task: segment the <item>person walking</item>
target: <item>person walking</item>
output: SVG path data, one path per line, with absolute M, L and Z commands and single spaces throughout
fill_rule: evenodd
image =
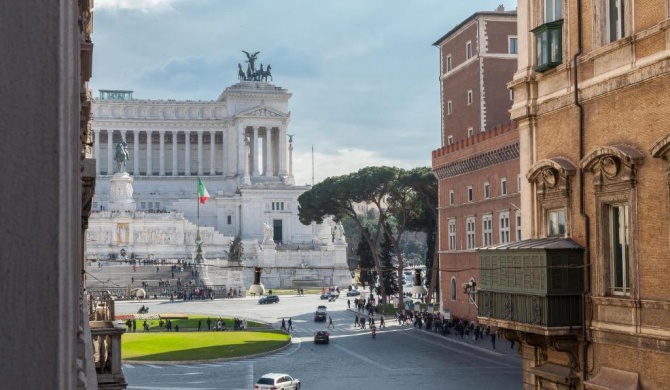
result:
M 496 349 L 495 346 L 496 338 L 496 334 L 495 332 L 491 332 L 491 342 L 494 350 Z
M 208 317 L 206 321 L 208 329 L 209 332 L 211 329 L 211 318 Z
M 292 325 L 292 321 L 291 316 L 288 320 L 288 330 L 292 331 L 293 330 Z
M 351 303 L 350 299 L 347 299 L 348 310 L 349 308 L 350 310 L 351 304 Z
M 136 330 L 136 321 L 134 318 L 132 321 L 132 331 L 135 332 Z
M 281 325 L 281 330 L 287 331 L 285 330 L 287 330 L 286 327 L 286 323 L 284 318 L 282 318 Z
M 198 320 L 198 326 L 197 330 L 200 331 L 201 331 L 202 320 Z
M 355 323 L 354 321 L 355 328 L 357 328 L 359 323 L 359 318 L 357 314 L 355 317 Z
M 328 317 L 329 321 L 327 328 L 330 328 L 332 325 L 333 330 L 335 328 L 333 322 L 332 317 L 330 316 Z
M 383 314 L 380 317 L 380 329 L 385 329 L 385 318 Z

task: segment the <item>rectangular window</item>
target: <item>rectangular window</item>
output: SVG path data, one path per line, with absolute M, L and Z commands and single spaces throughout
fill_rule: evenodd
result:
M 156 210 L 160 210 L 160 202 L 156 202 L 155 204 Z
M 468 90 L 467 95 L 467 104 L 470 105 L 473 103 L 473 94 L 472 90 Z
M 519 175 L 521 174 L 517 175 L 517 192 L 520 193 L 521 191 L 521 186 L 522 182 L 521 181 L 521 175 Z
M 469 40 L 466 44 L 466 60 L 472 58 L 472 44 Z
M 456 250 L 456 220 L 451 218 L 448 222 L 449 247 L 450 250 Z
M 616 41 L 624 37 L 625 36 L 624 25 L 624 0 L 606 0 L 607 10 L 606 28 L 607 30 L 608 43 Z
M 484 185 L 484 199 L 489 199 L 490 197 L 490 184 L 487 182 L 485 182 Z
M 233 216 L 229 215 L 227 217 L 227 224 L 230 225 L 232 224 L 232 217 Z
M 610 256 L 611 278 L 613 293 L 619 295 L 630 295 L 629 267 L 629 224 L 628 220 L 629 214 L 628 205 L 611 205 L 609 212 Z
M 451 135 L 449 135 L 447 141 L 447 145 L 453 145 L 454 141 L 453 136 Z
M 453 105 L 451 100 L 450 99 L 447 103 L 447 114 L 450 115 L 452 114 L 453 110 Z
M 507 195 L 508 192 L 507 187 L 507 182 L 506 178 L 502 178 L 501 181 L 501 195 Z
M 452 59 L 451 55 L 448 55 L 446 58 L 446 62 L 447 72 L 450 72 L 452 69 Z
M 468 137 L 472 137 L 474 135 L 474 131 L 472 127 L 469 127 L 468 130 Z
M 500 243 L 502 244 L 510 242 L 510 219 L 509 212 L 503 212 L 499 214 L 499 233 Z
M 492 236 L 493 229 L 492 228 L 492 214 L 487 214 L 482 217 L 483 245 L 485 247 L 493 245 Z
M 454 199 L 454 191 L 452 190 L 450 190 L 449 195 L 449 199 L 450 205 L 454 205 L 455 200 Z
M 548 236 L 564 236 L 566 231 L 565 226 L 565 209 L 556 209 L 554 210 L 549 210 L 547 214 L 548 228 Z
M 508 53 L 511 54 L 518 54 L 518 38 L 515 36 L 511 36 L 509 37 L 508 38 Z
M 514 91 L 515 90 L 511 89 L 509 91 L 509 96 L 511 101 L 515 100 L 514 99 Z
M 476 246 L 475 239 L 476 235 L 475 226 L 475 219 L 474 217 L 470 217 L 466 219 L 466 228 L 467 244 L 467 248 L 470 249 L 474 249 Z
M 146 202 L 141 202 L 140 210 L 141 209 L 143 210 L 146 209 Z
M 467 196 L 468 202 L 472 202 L 473 200 L 473 188 L 472 186 L 468 186 L 467 189 Z
M 148 202 L 148 207 L 149 209 L 153 209 L 153 202 Z
M 516 223 L 516 239 L 517 241 L 521 241 L 522 240 L 521 229 L 521 211 L 517 209 L 515 217 Z
M 562 0 L 544 0 L 544 22 L 547 23 L 562 19 L 562 15 L 561 4 Z

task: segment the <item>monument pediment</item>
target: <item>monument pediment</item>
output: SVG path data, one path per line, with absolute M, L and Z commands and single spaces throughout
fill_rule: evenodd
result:
M 284 118 L 288 118 L 288 114 L 274 109 L 266 106 L 257 106 L 240 112 L 235 115 L 237 117 L 265 117 Z

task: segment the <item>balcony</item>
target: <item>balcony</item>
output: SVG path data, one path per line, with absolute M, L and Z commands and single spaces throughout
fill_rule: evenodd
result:
M 478 250 L 480 258 L 479 313 L 480 322 L 505 328 L 538 334 L 551 335 L 571 334 L 582 327 L 582 294 L 584 289 L 583 248 L 571 239 L 561 238 L 545 238 L 547 239 L 526 240 Z
M 95 369 L 97 374 L 98 386 L 99 390 L 121 390 L 126 389 L 127 385 L 121 366 L 121 337 L 125 330 L 125 326 L 116 324 L 115 320 L 114 305 L 114 300 L 112 296 L 105 292 L 88 296 L 88 304 L 89 324 L 91 333 L 94 352 Z

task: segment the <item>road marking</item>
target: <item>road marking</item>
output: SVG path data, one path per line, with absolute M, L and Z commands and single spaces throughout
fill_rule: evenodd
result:
M 390 367 L 386 366 L 366 357 L 350 350 L 342 346 L 337 344 L 333 344 L 332 346 L 337 348 L 341 350 L 346 353 L 347 353 L 364 361 L 368 363 L 376 366 L 384 370 L 389 371 L 393 371 L 394 369 Z
M 147 366 L 157 369 L 163 369 L 164 367 L 158 365 L 148 364 L 147 365 Z

